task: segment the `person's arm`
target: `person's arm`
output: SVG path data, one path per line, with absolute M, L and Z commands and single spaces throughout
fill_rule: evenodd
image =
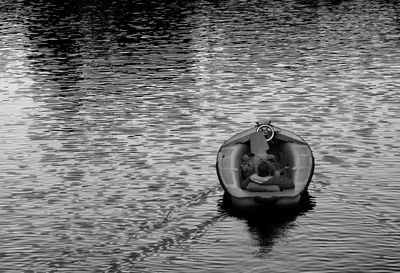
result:
M 251 181 L 251 179 L 249 175 L 247 178 L 241 181 L 240 185 L 242 189 L 246 189 L 248 185 Z

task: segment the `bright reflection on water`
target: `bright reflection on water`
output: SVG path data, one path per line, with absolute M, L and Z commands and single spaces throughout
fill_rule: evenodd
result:
M 327 272 L 394 272 L 399 269 L 400 245 L 399 203 L 400 69 L 400 4 L 397 0 L 349 1 L 332 0 L 244 1 L 60 1 L 3 1 L 0 8 L 0 181 L 1 185 L 0 200 L 1 231 L 0 268 L 2 272 L 212 272 L 294 272 L 298 271 Z M 310 187 L 310 205 L 296 215 L 278 216 L 266 215 L 255 219 L 234 215 L 224 205 L 214 166 L 216 153 L 222 142 L 233 134 L 252 125 L 256 119 L 271 118 L 275 124 L 297 132 L 309 142 L 316 158 L 316 171 Z

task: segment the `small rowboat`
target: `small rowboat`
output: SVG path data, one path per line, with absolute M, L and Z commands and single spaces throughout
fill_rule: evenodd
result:
M 237 208 L 248 208 L 264 206 L 283 208 L 290 207 L 299 203 L 303 196 L 307 194 L 307 189 L 313 175 L 314 169 L 314 158 L 311 150 L 308 144 L 298 135 L 288 130 L 282 129 L 272 125 L 270 121 L 257 122 L 255 127 L 246 130 L 231 137 L 223 143 L 218 152 L 216 166 L 218 177 L 221 185 L 233 206 Z M 275 156 L 276 160 L 281 164 L 289 167 L 290 176 L 294 183 L 294 188 L 271 192 L 261 192 L 251 191 L 241 188 L 240 184 L 243 178 L 240 170 L 241 159 L 244 154 L 260 154 L 266 152 Z

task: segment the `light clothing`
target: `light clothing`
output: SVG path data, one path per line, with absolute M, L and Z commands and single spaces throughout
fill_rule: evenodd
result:
M 269 183 L 267 182 L 273 178 L 273 176 L 269 176 L 263 177 L 256 174 L 252 174 L 250 178 L 252 181 L 253 182 L 260 184 L 264 184 L 265 185 Z
M 262 185 L 252 182 L 250 182 L 247 187 L 246 189 L 249 191 L 258 192 L 279 192 L 280 190 L 279 186 L 277 185 Z
M 294 188 L 294 183 L 292 179 L 286 176 L 283 176 L 275 174 L 274 176 L 270 176 L 262 177 L 256 174 L 254 174 L 250 176 L 250 178 L 251 182 L 247 185 L 247 189 L 251 191 L 276 191 L 290 189 Z
M 251 182 L 247 185 L 247 190 L 252 191 L 254 191 L 275 192 L 280 191 L 280 187 L 277 185 L 270 182 L 274 182 L 273 176 L 270 176 L 262 177 L 256 174 L 254 174 L 250 176 Z

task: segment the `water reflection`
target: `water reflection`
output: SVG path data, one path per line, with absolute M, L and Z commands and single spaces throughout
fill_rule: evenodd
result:
M 49 165 L 48 169 L 54 169 L 61 160 L 72 159 L 76 167 L 86 162 L 110 163 L 104 156 L 111 154 L 107 147 L 128 153 L 138 152 L 131 144 L 136 142 L 136 146 L 147 146 L 145 137 L 149 134 L 164 142 L 159 133 L 170 123 L 181 124 L 177 130 L 165 132 L 171 142 L 180 141 L 178 133 L 182 136 L 198 129 L 194 115 L 199 109 L 197 101 L 201 98 L 194 92 L 187 92 L 178 86 L 187 85 L 193 81 L 188 71 L 191 60 L 191 56 L 188 48 L 190 40 L 186 18 L 190 13 L 190 9 L 183 2 L 179 5 L 168 5 L 164 2 L 119 1 L 114 3 L 106 2 L 99 3 L 68 1 L 64 3 L 53 2 L 47 3 L 30 3 L 25 10 L 28 25 L 26 34 L 29 38 L 31 51 L 29 57 L 35 83 L 32 96 L 44 109 L 35 113 L 32 117 L 37 121 L 31 124 L 30 139 L 40 143 L 40 147 L 45 151 L 42 162 Z M 86 171 L 82 169 L 61 176 L 78 178 L 76 174 L 83 178 Z M 135 160 L 144 167 L 142 155 Z M 200 140 L 196 136 L 193 141 Z M 123 137 L 116 137 L 122 133 Z
M 314 8 L 320 6 L 327 6 L 331 5 L 333 6 L 342 4 L 342 3 L 347 0 L 327 0 L 323 1 L 317 0 L 297 0 L 295 1 L 303 5 L 308 7 L 312 7 Z
M 27 268 L 40 272 L 61 270 L 75 272 L 131 269 L 140 263 L 144 272 L 181 268 L 183 272 L 201 272 L 210 267 L 216 272 L 236 272 L 250 265 L 279 270 L 284 263 L 320 272 L 328 267 L 343 271 L 368 271 L 372 267 L 397 268 L 398 231 L 399 123 L 399 16 L 398 1 L 294 1 L 190 1 L 178 0 L 156 1 L 21 1 L 3 0 L 0 7 L 2 39 L 0 45 L 1 104 L 0 111 L 0 152 L 1 184 L 0 213 L 2 218 L 0 240 L 3 244 L 0 269 Z M 301 217 L 302 213 L 267 221 L 235 215 L 230 211 L 215 211 L 221 194 L 214 168 L 216 150 L 224 140 L 260 118 L 271 118 L 275 124 L 292 129 L 302 135 L 312 146 L 317 162 L 315 175 L 309 189 L 319 200 L 314 212 Z M 295 243 L 279 244 L 292 235 L 297 237 Z M 348 260 L 330 259 L 341 252 Z M 264 259 L 266 252 L 272 259 Z
M 24 94 L 35 102 L 37 107 L 24 118 L 28 128 L 26 135 L 38 160 L 29 164 L 29 171 L 35 174 L 35 181 L 24 181 L 22 186 L 27 194 L 11 195 L 12 200 L 18 198 L 18 204 L 26 202 L 32 211 L 38 208 L 51 218 L 33 217 L 30 230 L 33 240 L 42 233 L 47 243 L 43 247 L 54 253 L 56 258 L 43 261 L 43 268 L 73 267 L 75 262 L 81 260 L 82 253 L 88 255 L 89 247 L 102 259 L 110 259 L 124 248 L 127 253 L 131 238 L 143 238 L 143 242 L 133 239 L 133 244 L 143 248 L 137 251 L 145 256 L 169 245 L 171 240 L 190 240 L 192 226 L 183 228 L 184 236 L 171 235 L 169 239 L 159 241 L 143 233 L 154 230 L 157 237 L 159 229 L 170 224 L 179 207 L 189 208 L 189 201 L 204 193 L 204 185 L 198 183 L 190 184 L 209 171 L 210 153 L 197 144 L 202 143 L 201 130 L 201 108 L 198 102 L 204 99 L 194 90 L 185 90 L 193 80 L 189 68 L 191 61 L 189 24 L 184 20 L 191 11 L 182 5 L 167 5 L 163 2 L 157 3 L 124 1 L 95 3 L 70 1 L 59 3 L 55 1 L 41 1 L 24 5 L 14 11 L 25 17 L 22 34 L 28 38 L 23 45 L 27 50 L 26 58 L 33 84 Z M 17 220 L 14 224 L 17 239 L 25 229 Z M 23 264 L 41 256 L 32 252 Z M 31 205 L 33 197 L 38 204 Z M 119 241 L 118 246 L 113 245 L 112 241 Z M 17 246 L 19 241 L 11 236 Z M 147 240 L 156 241 L 150 245 Z
M 253 239 L 259 247 L 257 251 L 253 252 L 253 255 L 257 257 L 263 257 L 271 251 L 275 242 L 284 239 L 287 231 L 291 228 L 298 217 L 304 215 L 313 210 L 316 205 L 315 198 L 306 192 L 298 205 L 286 209 L 266 208 L 255 209 L 251 211 L 234 208 L 228 198 L 225 194 L 220 207 L 231 216 L 236 217 L 247 222 L 248 227 L 248 231 Z

